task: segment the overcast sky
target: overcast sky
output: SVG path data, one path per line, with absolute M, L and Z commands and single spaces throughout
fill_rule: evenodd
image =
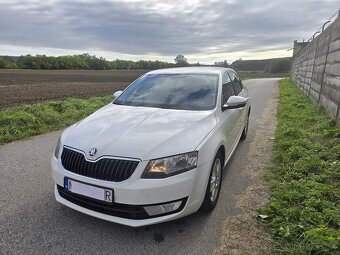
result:
M 225 59 L 231 62 L 239 58 L 248 59 L 254 59 L 289 56 L 293 53 L 286 50 L 292 47 L 293 40 L 308 39 L 340 6 L 339 0 L 211 0 L 202 1 L 169 0 L 164 1 L 156 0 L 75 0 L 71 1 L 55 0 L 0 0 L 0 55 L 44 54 L 51 55 L 82 54 L 86 52 L 110 59 L 158 59 L 172 62 L 175 56 L 181 53 L 185 55 L 190 62 L 210 63 Z

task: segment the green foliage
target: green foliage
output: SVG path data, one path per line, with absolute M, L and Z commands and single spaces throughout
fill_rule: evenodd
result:
M 228 60 L 224 60 L 224 61 L 215 62 L 214 65 L 216 66 L 228 68 L 229 66 L 228 62 L 226 61 Z
M 278 108 L 278 125 L 274 145 L 274 154 L 272 171 L 268 176 L 272 189 L 272 195 L 271 202 L 268 207 L 259 209 L 259 219 L 269 225 L 277 242 L 277 252 L 281 254 L 335 254 L 340 251 L 340 138 L 340 127 L 336 127 L 331 119 L 322 107 L 314 105 L 290 80 L 286 79 L 280 82 L 280 102 Z
M 55 70 L 62 69 L 66 69 L 78 70 L 82 69 L 97 70 L 132 70 L 143 69 L 148 70 L 173 67 L 175 65 L 167 62 L 157 61 L 146 61 L 142 60 L 135 62 L 134 61 L 120 60 L 109 61 L 101 57 L 92 56 L 88 54 L 81 54 L 83 55 L 63 56 L 55 57 L 51 56 L 39 55 L 33 56 L 31 55 L 21 56 L 17 62 L 17 67 L 22 69 Z M 0 64 L 0 68 L 5 68 L 7 67 L 1 67 Z
M 263 71 L 270 72 L 270 67 L 275 65 L 280 62 L 290 63 L 291 62 L 291 58 L 274 58 L 272 59 L 250 60 L 244 60 L 240 59 L 235 61 L 231 64 L 231 68 L 232 68 L 238 71 Z M 283 73 L 288 72 L 290 71 L 289 67 L 287 70 L 282 70 Z
M 52 101 L 36 104 L 28 105 L 0 111 L 0 144 L 8 143 L 9 142 L 20 139 L 54 130 L 60 129 L 70 125 L 79 120 L 82 119 L 101 107 L 112 101 L 113 97 L 95 97 L 88 99 L 74 99 L 70 98 L 63 101 Z
M 281 58 L 283 59 L 277 59 L 276 61 L 269 65 L 265 67 L 265 71 L 272 73 L 282 73 L 289 72 L 291 67 L 291 59 L 285 58 Z
M 175 59 L 174 58 L 175 64 L 176 66 L 181 67 L 189 66 L 189 64 L 187 60 L 184 56 L 183 54 L 178 54 L 180 55 L 177 55 Z
M 242 80 L 247 79 L 267 78 L 277 78 L 281 77 L 285 78 L 289 77 L 289 73 L 283 73 L 277 74 L 260 71 L 238 71 L 238 73 L 240 77 Z
M 17 67 L 16 63 L 15 63 L 11 57 L 3 56 L 5 57 L 0 58 L 0 69 L 16 69 Z

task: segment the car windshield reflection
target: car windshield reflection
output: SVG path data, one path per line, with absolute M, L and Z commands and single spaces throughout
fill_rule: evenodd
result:
M 152 107 L 168 109 L 195 110 L 210 110 L 215 109 L 219 76 L 215 74 L 150 74 L 142 77 L 136 81 L 121 95 L 113 103 L 119 105 L 139 106 Z

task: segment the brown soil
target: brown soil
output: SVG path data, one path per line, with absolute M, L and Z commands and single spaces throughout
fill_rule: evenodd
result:
M 0 69 L 0 109 L 26 104 L 34 103 L 49 100 L 54 100 L 63 99 L 69 97 L 86 98 L 96 96 L 112 95 L 115 91 L 124 89 L 134 80 L 146 72 L 145 70 L 132 70 L 106 71 L 84 70 L 3 70 Z
M 251 185 L 243 192 L 236 195 L 235 200 L 237 201 L 236 206 L 240 209 L 241 213 L 234 216 L 227 217 L 224 223 L 223 233 L 221 239 L 221 246 L 214 251 L 212 255 L 237 255 L 250 254 L 254 255 L 259 254 L 274 254 L 270 235 L 258 221 L 256 218 L 256 209 L 265 206 L 269 201 L 269 188 L 263 180 L 263 175 L 270 167 L 272 152 L 272 138 L 274 137 L 276 125 L 276 113 L 278 98 L 278 89 L 275 89 L 273 97 L 268 103 L 265 110 L 262 115 L 260 120 L 258 120 L 259 128 L 256 132 L 254 140 L 251 142 L 248 155 L 247 166 L 240 170 L 246 177 L 251 179 Z

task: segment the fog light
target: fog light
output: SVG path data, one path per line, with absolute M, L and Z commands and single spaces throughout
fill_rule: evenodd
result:
M 166 214 L 172 212 L 173 212 L 179 209 L 182 203 L 182 201 L 175 201 L 177 202 L 173 202 L 159 205 L 147 206 L 144 207 L 145 211 L 150 215 L 148 216 L 152 216 L 160 214 Z

